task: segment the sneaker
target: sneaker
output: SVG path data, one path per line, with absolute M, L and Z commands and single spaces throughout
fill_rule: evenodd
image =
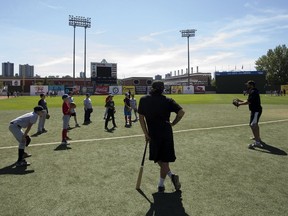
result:
M 250 140 L 254 140 L 255 142 L 255 137 L 250 137 Z M 262 145 L 264 143 L 261 139 L 260 142 Z
M 42 134 L 42 131 L 37 131 L 36 135 L 38 135 Z
M 17 161 L 16 163 L 16 167 L 25 167 L 30 165 L 30 163 L 25 160 L 21 160 L 23 161 Z
M 259 142 L 255 142 L 253 143 L 248 145 L 249 150 L 250 149 L 254 149 L 256 147 L 263 148 L 263 145 Z
M 78 123 L 74 126 L 76 127 L 80 127 L 80 125 Z
M 32 155 L 26 152 L 24 152 L 23 157 L 23 158 L 27 158 L 32 156 Z
M 165 190 L 165 186 L 158 186 L 158 193 L 163 193 Z
M 179 176 L 175 174 L 172 174 L 171 179 L 172 182 L 174 186 L 176 191 L 180 190 L 181 186 L 181 184 L 179 180 Z
M 45 129 L 46 128 L 42 129 L 42 133 L 44 133 L 49 132 Z
M 61 145 L 69 145 L 71 144 L 66 141 L 67 140 L 62 140 Z

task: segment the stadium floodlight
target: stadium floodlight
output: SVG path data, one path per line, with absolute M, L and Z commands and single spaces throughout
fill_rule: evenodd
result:
M 189 38 L 191 37 L 195 37 L 195 32 L 198 30 L 194 29 L 189 29 L 185 30 L 181 30 L 180 32 L 182 33 L 182 37 L 187 37 L 188 51 L 188 71 L 187 69 L 188 73 L 188 86 L 190 86 L 190 60 L 189 45 Z
M 83 27 L 85 28 L 84 49 L 84 83 L 86 87 L 86 30 L 87 28 L 91 28 L 91 18 L 86 18 L 81 16 L 77 16 L 69 15 L 69 26 L 73 26 L 74 28 L 74 32 L 73 49 L 73 85 L 75 85 L 75 31 L 76 27 Z

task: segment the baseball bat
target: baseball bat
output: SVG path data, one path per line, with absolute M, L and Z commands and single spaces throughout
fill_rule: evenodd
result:
M 147 140 L 146 142 L 144 152 L 142 160 L 141 165 L 139 172 L 137 181 L 136 185 L 136 189 L 140 189 L 140 188 L 142 177 L 144 166 L 144 164 L 146 153 L 148 142 Z

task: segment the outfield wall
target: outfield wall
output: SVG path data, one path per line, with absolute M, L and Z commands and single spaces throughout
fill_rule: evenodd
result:
M 30 88 L 30 95 L 38 95 L 42 94 L 49 95 L 62 95 L 71 91 L 75 94 L 82 94 L 89 93 L 95 95 L 106 95 L 110 93 L 117 95 L 122 95 L 128 92 L 136 95 L 140 94 L 142 95 L 147 94 L 151 91 L 151 86 L 103 86 L 87 87 L 83 87 L 79 86 L 69 87 L 62 85 L 57 86 L 53 85 L 54 86 L 42 85 L 31 85 Z M 205 86 L 173 86 L 165 85 L 164 93 L 167 94 L 205 94 Z

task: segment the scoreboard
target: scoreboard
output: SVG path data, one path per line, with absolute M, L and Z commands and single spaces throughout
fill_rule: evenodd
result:
M 117 84 L 117 64 L 115 63 L 110 63 L 104 62 L 102 61 L 101 63 L 93 62 L 91 62 L 91 81 L 97 84 Z
M 265 72 L 261 71 L 241 71 L 237 72 L 215 72 L 215 77 L 217 89 L 216 90 L 217 93 L 239 93 L 237 94 L 244 92 L 242 91 L 247 89 L 245 83 L 250 80 L 251 80 L 255 81 L 256 85 L 256 87 L 259 91 L 261 93 L 265 93 L 266 77 L 266 76 Z

